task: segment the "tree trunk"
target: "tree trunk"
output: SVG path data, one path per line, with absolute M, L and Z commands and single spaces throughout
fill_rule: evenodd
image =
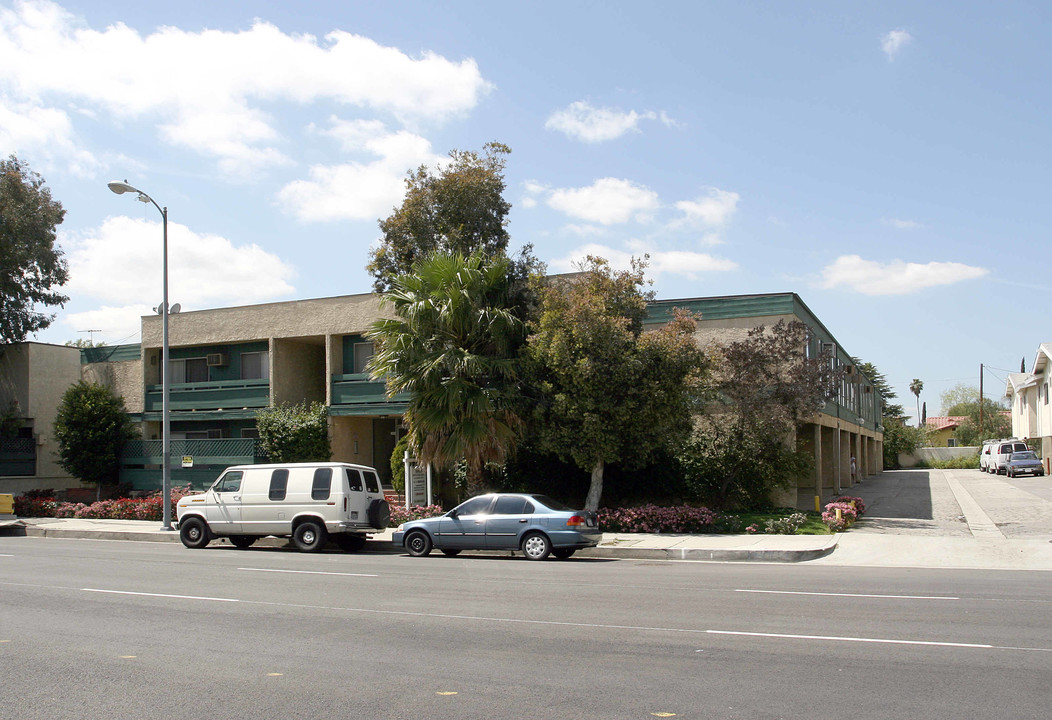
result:
M 598 509 L 603 487 L 604 460 L 598 460 L 592 470 L 591 475 L 591 482 L 585 504 L 585 510 L 594 511 Z

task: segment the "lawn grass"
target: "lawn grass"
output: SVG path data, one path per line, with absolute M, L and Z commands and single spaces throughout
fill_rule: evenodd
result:
M 762 533 L 767 520 L 777 520 L 799 511 L 790 509 L 782 509 L 771 512 L 759 512 L 735 513 L 740 522 L 738 532 L 745 533 L 745 528 L 753 524 L 757 525 Z M 832 534 L 829 529 L 822 521 L 821 513 L 810 511 L 805 513 L 807 517 L 805 524 L 798 529 L 796 534 L 803 535 L 827 535 Z

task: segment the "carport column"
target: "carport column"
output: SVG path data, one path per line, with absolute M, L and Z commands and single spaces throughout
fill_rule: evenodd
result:
M 813 424 L 814 444 L 814 468 L 812 474 L 814 484 L 815 506 L 816 511 L 820 510 L 823 483 L 822 478 L 822 425 L 817 422 Z

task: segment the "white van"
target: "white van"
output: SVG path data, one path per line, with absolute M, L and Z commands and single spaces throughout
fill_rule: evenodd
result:
M 991 459 L 992 457 L 990 472 L 994 474 L 1007 474 L 1007 464 L 1013 452 L 1021 452 L 1030 450 L 1026 443 L 1016 438 L 1008 438 L 999 442 L 991 451 Z
M 994 472 L 994 468 L 995 450 L 1000 440 L 993 439 L 984 441 L 979 453 L 979 469 L 984 472 Z
M 248 548 L 258 538 L 268 536 L 291 537 L 298 550 L 312 552 L 322 549 L 331 537 L 343 551 L 353 552 L 363 548 L 369 533 L 386 529 L 390 516 L 390 509 L 378 476 L 374 468 L 343 463 L 324 462 L 234 466 L 227 469 L 206 492 L 183 497 L 177 504 L 178 527 L 183 544 L 189 548 L 203 548 L 215 537 L 228 537 L 237 548 Z

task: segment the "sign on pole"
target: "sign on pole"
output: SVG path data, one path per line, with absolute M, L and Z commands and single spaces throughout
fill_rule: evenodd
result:
M 423 506 L 432 504 L 431 470 L 429 465 L 420 465 L 416 459 L 410 457 L 407 451 L 404 456 L 406 499 L 406 507 Z

